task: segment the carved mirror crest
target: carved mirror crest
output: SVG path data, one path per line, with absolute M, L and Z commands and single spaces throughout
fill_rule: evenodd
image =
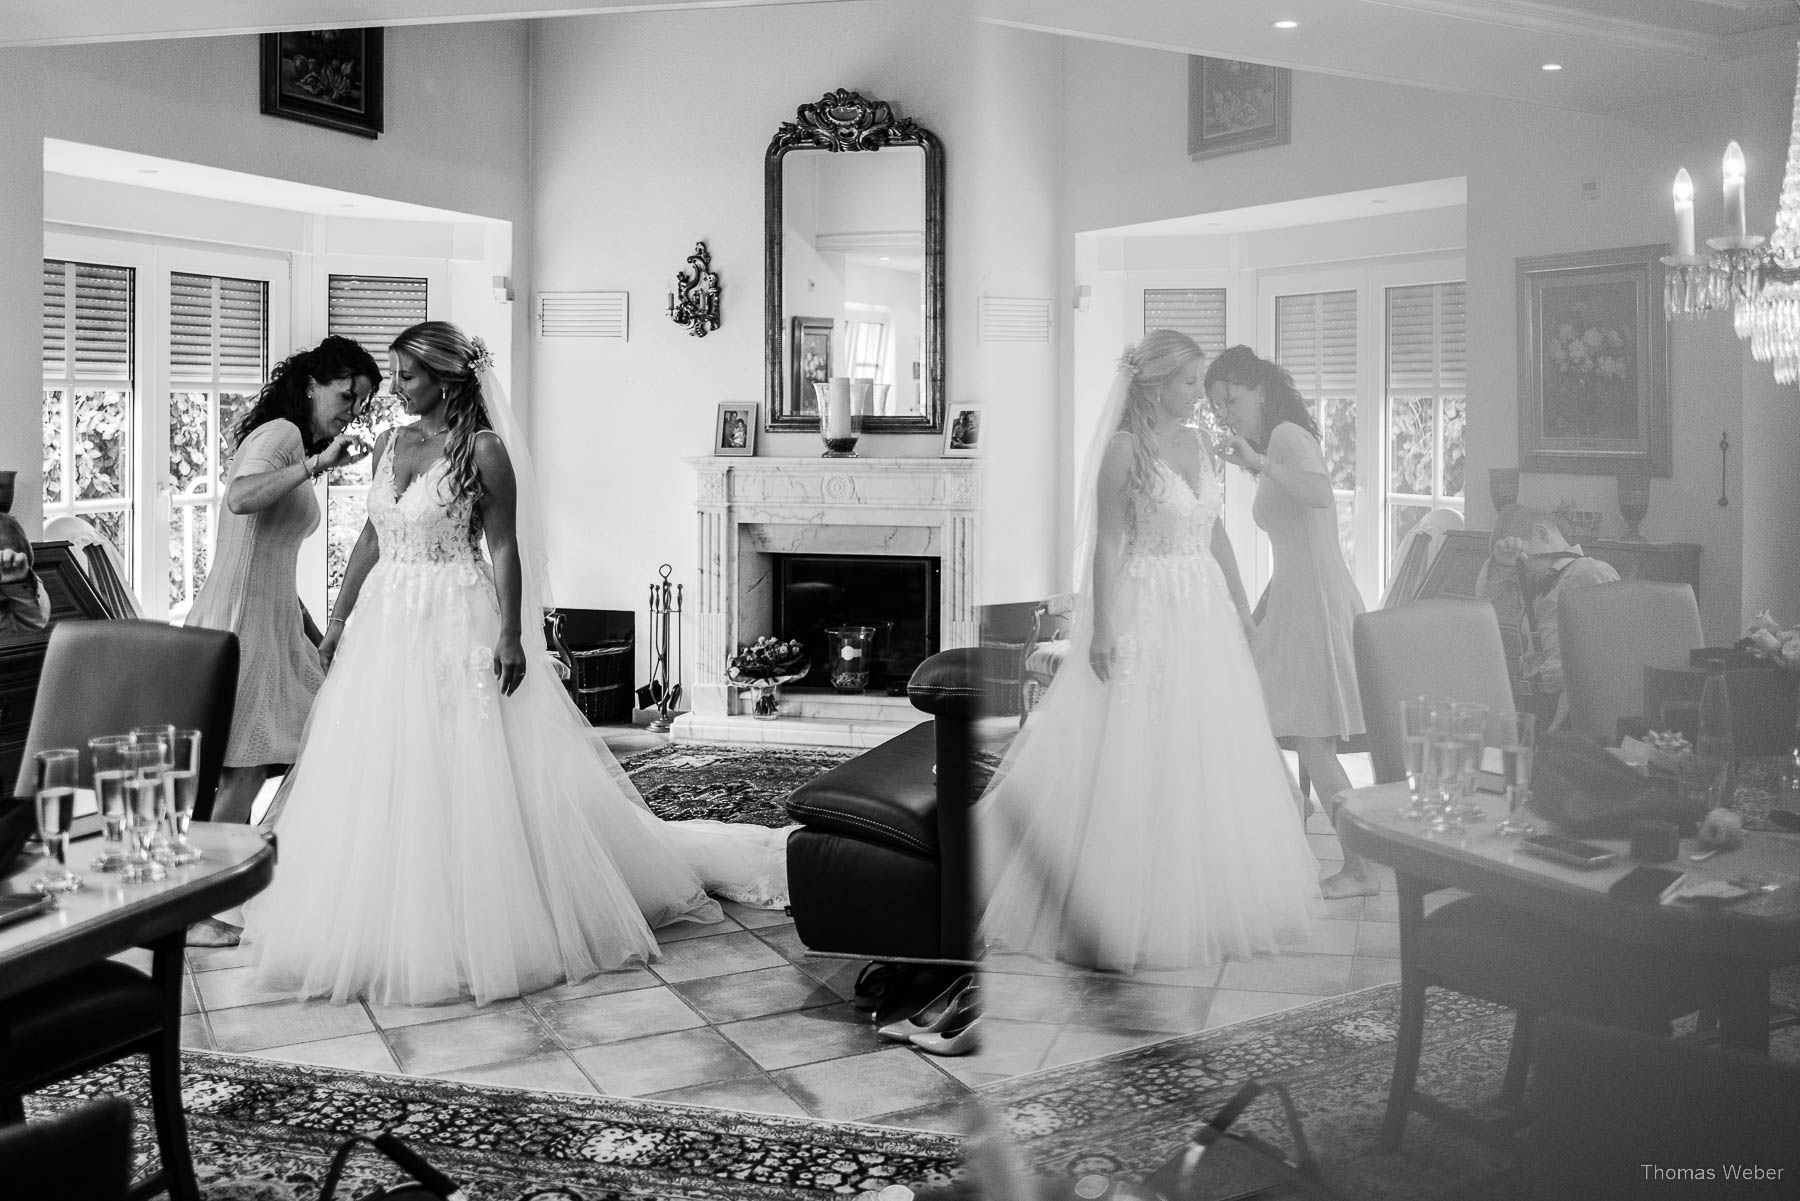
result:
M 863 416 L 863 432 L 941 433 L 944 411 L 944 155 L 939 139 L 912 120 L 898 117 L 889 104 L 840 89 L 798 109 L 795 121 L 782 123 L 765 153 L 765 338 L 767 425 L 772 430 L 816 430 L 820 412 L 813 385 L 837 376 L 872 379 L 869 409 Z

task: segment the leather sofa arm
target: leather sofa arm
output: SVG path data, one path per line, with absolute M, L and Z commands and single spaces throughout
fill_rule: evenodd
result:
M 986 679 L 1003 676 L 1010 663 L 1005 652 L 992 647 L 963 647 L 940 652 L 928 658 L 915 671 L 908 683 L 908 694 L 913 706 L 936 717 L 975 718 L 986 713 Z

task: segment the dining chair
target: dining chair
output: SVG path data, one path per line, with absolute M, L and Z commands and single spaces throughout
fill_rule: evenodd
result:
M 197 1201 L 198 1192 L 188 1148 L 180 1082 L 180 1019 L 185 937 L 180 931 L 147 944 L 153 956 L 149 973 L 109 958 L 0 1001 L 0 1123 L 22 1121 L 24 1095 L 134 1053 L 147 1056 L 150 1070 L 150 1102 L 163 1169 L 133 1191 L 139 1194 L 167 1189 L 175 1201 Z M 202 730 L 201 801 L 209 812 L 235 702 L 238 661 L 237 637 L 229 632 L 179 628 L 149 621 L 65 621 L 52 631 L 27 740 L 18 794 L 31 794 L 33 751 L 56 746 L 85 747 L 88 738 L 152 722 Z M 83 754 L 83 783 L 91 786 L 91 765 Z
M 1710 1048 L 1552 1015 L 1541 1022 L 1529 1108 L 1532 1117 L 1523 1174 L 1528 1196 L 1539 1201 L 1630 1201 L 1655 1196 L 1800 1197 L 1791 1154 L 1800 1125 L 1800 1065 L 1740 1052 Z M 1711 1168 L 1711 1181 L 1647 1176 L 1646 1167 L 1666 1169 Z M 1753 1166 L 1780 1171 L 1780 1176 L 1753 1178 L 1746 1171 Z
M 1571 728 L 1606 745 L 1617 745 L 1621 720 L 1642 717 L 1654 723 L 1658 715 L 1643 714 L 1646 667 L 1687 668 L 1690 651 L 1705 645 L 1695 594 L 1689 584 L 1643 580 L 1622 580 L 1564 591 L 1558 599 L 1558 638 Z
M 1397 873 L 1402 995 L 1396 1059 L 1380 1141 L 1387 1150 L 1399 1149 L 1409 1111 L 1421 1112 L 1493 1146 L 1516 1151 L 1512 1134 L 1418 1091 L 1416 1082 L 1423 1045 L 1427 988 L 1448 989 L 1506 1006 L 1517 1012 L 1500 1101 L 1515 1111 L 1523 1100 L 1535 1019 L 1540 1012 L 1564 1012 L 1667 1035 L 1671 1019 L 1699 1008 L 1702 976 L 1698 962 L 1613 942 L 1474 896 L 1451 899 L 1426 913 L 1425 897 L 1445 885 L 1410 873 Z M 1498 711 L 1512 708 L 1512 695 L 1497 617 L 1491 605 L 1472 599 L 1431 599 L 1359 615 L 1354 628 L 1355 658 L 1376 783 L 1404 780 L 1401 703 L 1419 695 L 1480 703 Z
M 4 1196 L 22 1201 L 77 1198 L 81 1201 L 121 1201 L 128 1196 L 132 1162 L 132 1107 L 122 1098 L 110 1097 L 81 1105 L 40 1121 L 0 1126 L 0 1182 L 4 1182 Z

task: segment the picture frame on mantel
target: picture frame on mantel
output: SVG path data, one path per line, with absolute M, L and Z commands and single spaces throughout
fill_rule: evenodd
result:
M 263 34 L 260 41 L 261 113 L 322 126 L 373 139 L 382 134 L 384 121 L 384 31 L 380 27 L 279 32 Z
M 979 405 L 967 403 L 952 403 L 949 407 L 945 427 L 943 457 L 956 458 L 970 458 L 980 456 L 981 414 Z
M 715 424 L 713 451 L 714 456 L 755 456 L 759 405 L 755 402 L 727 402 L 719 402 Z
M 1520 468 L 1530 472 L 1581 474 L 1643 473 L 1666 478 L 1672 474 L 1672 432 L 1662 257 L 1668 250 L 1663 244 L 1517 259 L 1517 293 Z
M 1291 111 L 1291 71 L 1258 63 L 1199 56 L 1188 56 L 1188 150 L 1190 159 L 1196 160 L 1245 150 L 1284 145 L 1290 141 Z

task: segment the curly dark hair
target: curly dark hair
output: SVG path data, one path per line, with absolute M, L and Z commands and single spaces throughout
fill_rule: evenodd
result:
M 239 421 L 235 430 L 235 445 L 239 445 L 256 429 L 272 420 L 289 420 L 299 428 L 307 454 L 315 454 L 330 443 L 313 437 L 311 404 L 307 395 L 309 383 L 328 384 L 348 378 L 368 378 L 373 391 L 378 389 L 384 376 L 374 357 L 358 343 L 346 337 L 331 334 L 314 348 L 293 354 L 277 365 L 252 406 Z
M 1259 453 L 1266 451 L 1272 431 L 1282 422 L 1292 422 L 1317 440 L 1321 438 L 1320 429 L 1305 400 L 1298 391 L 1289 372 L 1275 362 L 1262 358 L 1246 345 L 1235 345 L 1222 350 L 1208 367 L 1204 377 L 1203 389 L 1209 396 L 1214 385 L 1221 382 L 1261 390 L 1264 400 L 1262 428 L 1252 444 Z

